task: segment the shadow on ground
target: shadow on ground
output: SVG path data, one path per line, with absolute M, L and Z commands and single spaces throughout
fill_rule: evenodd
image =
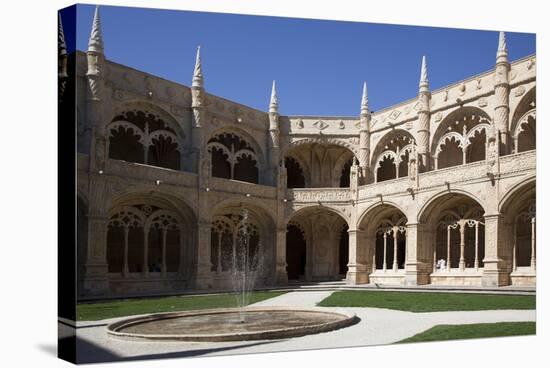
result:
M 77 364 L 101 363 L 106 362 L 118 362 L 142 360 L 179 358 L 194 357 L 215 352 L 220 352 L 272 343 L 281 340 L 255 342 L 253 343 L 221 347 L 218 348 L 202 349 L 166 353 L 150 354 L 126 357 L 117 355 L 95 344 L 83 339 L 77 338 Z

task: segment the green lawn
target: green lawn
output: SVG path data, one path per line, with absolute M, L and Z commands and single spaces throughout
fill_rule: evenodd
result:
M 77 304 L 77 319 L 80 321 L 87 321 L 149 313 L 202 309 L 230 307 L 237 306 L 235 294 L 220 294 L 215 295 L 179 296 L 136 299 L 129 299 L 104 302 L 83 303 Z M 253 292 L 250 298 L 250 303 L 257 302 L 284 294 L 284 292 Z
M 536 297 L 533 295 L 497 295 L 483 294 L 449 293 L 409 292 L 383 291 L 337 291 L 322 301 L 317 305 L 325 307 L 370 307 L 391 309 L 414 312 L 457 311 L 490 310 L 496 309 L 500 310 L 505 309 L 536 309 Z
M 490 323 L 459 325 L 437 325 L 423 332 L 401 341 L 398 343 L 419 342 L 436 341 L 460 339 L 496 337 L 508 336 L 529 335 L 536 334 L 536 322 L 503 322 L 501 323 Z

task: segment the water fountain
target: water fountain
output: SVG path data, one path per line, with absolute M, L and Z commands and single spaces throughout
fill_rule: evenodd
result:
M 237 240 L 234 245 L 229 259 L 231 283 L 236 300 L 237 307 L 195 311 L 157 313 L 120 320 L 107 326 L 108 333 L 112 336 L 135 339 L 160 340 L 209 341 L 235 341 L 272 339 L 294 337 L 329 331 L 353 325 L 359 321 L 355 314 L 339 309 L 317 308 L 261 307 L 248 307 L 257 280 L 264 270 L 264 252 L 258 238 L 252 241 L 249 219 L 249 211 L 244 209 L 238 227 Z

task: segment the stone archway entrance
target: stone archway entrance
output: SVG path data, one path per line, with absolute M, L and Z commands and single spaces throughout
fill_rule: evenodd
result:
M 328 209 L 320 207 L 315 207 L 302 210 L 295 214 L 287 225 L 286 250 L 287 273 L 290 280 L 319 281 L 341 280 L 347 272 L 348 254 L 349 243 L 347 233 L 348 226 L 343 217 Z
M 299 224 L 294 223 L 290 223 L 287 227 L 286 242 L 287 272 L 289 280 L 303 280 L 305 277 L 306 255 L 306 243 L 304 231 Z

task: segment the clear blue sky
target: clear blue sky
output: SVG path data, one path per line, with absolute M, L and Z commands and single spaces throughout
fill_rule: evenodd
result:
M 267 110 L 272 79 L 276 79 L 281 115 L 358 115 L 363 81 L 368 81 L 370 108 L 376 111 L 416 96 L 422 55 L 427 56 L 431 88 L 435 89 L 493 68 L 498 40 L 498 32 L 349 22 L 268 17 L 104 6 L 100 7 L 106 57 L 110 60 L 189 86 L 192 78 L 196 48 L 200 43 L 206 91 L 262 110 Z M 512 61 L 535 52 L 535 34 L 507 33 L 509 56 Z M 78 5 L 76 47 L 80 50 L 86 50 L 95 7 L 88 5 Z

